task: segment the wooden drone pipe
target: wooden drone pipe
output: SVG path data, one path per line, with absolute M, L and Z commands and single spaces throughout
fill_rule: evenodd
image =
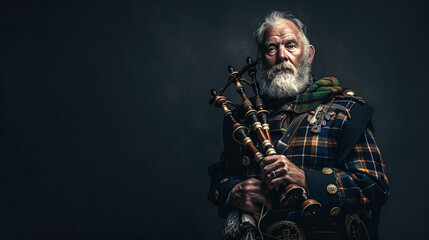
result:
M 218 107 L 224 111 L 224 116 L 228 119 L 229 119 L 233 126 L 233 136 L 237 141 L 245 146 L 254 154 L 254 158 L 258 163 L 264 158 L 263 154 L 259 152 L 259 151 L 254 144 L 251 138 L 247 136 L 245 129 L 233 116 L 232 112 L 225 104 L 227 101 L 225 97 L 217 95 L 216 91 L 212 89 L 211 91 L 210 91 L 213 97 L 215 106 Z
M 249 68 L 248 73 L 252 80 L 251 84 L 253 91 L 255 95 L 255 107 L 257 111 L 257 115 L 260 120 L 262 124 L 263 130 L 266 136 L 267 136 L 273 146 L 273 141 L 271 135 L 268 120 L 269 111 L 268 111 L 264 109 L 264 105 L 261 97 L 260 96 L 260 88 L 259 83 L 256 78 L 256 67 L 251 57 L 246 57 L 246 63 L 250 66 L 254 66 Z

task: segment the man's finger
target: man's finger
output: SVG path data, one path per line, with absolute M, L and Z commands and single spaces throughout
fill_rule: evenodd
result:
M 268 184 L 268 188 L 271 190 L 274 189 L 276 189 L 281 186 L 284 185 L 288 184 L 290 181 L 286 178 L 283 176 L 284 177 L 275 178 L 271 180 Z
M 281 168 L 283 166 L 282 162 L 278 161 L 275 162 L 264 167 L 261 172 L 262 179 L 263 179 L 266 183 L 268 179 L 272 178 L 272 176 L 269 176 L 273 173 L 271 172 L 275 172 L 278 177 L 277 173 L 279 173 L 280 175 L 279 168 Z
M 265 184 L 264 185 L 263 187 L 252 187 L 248 193 L 251 194 L 260 195 L 265 196 L 267 193 L 267 188 Z
M 248 212 L 255 213 L 260 213 L 261 209 L 261 206 L 258 206 L 261 204 L 257 204 L 250 202 L 244 205 L 242 210 L 244 210 Z
M 272 204 L 270 200 L 268 200 L 266 196 L 262 195 L 259 195 L 255 197 L 254 200 L 255 202 L 260 203 L 264 205 L 269 209 L 271 209 Z
M 261 165 L 260 167 L 263 168 L 267 165 L 268 165 L 274 162 L 278 159 L 280 155 L 273 155 L 271 156 L 267 156 L 262 160 Z

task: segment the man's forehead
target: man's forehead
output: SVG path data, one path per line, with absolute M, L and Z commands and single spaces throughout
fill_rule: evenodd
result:
M 275 25 L 267 28 L 265 35 L 266 42 L 267 41 L 279 40 L 284 39 L 293 39 L 293 38 L 299 41 L 300 39 L 299 31 L 297 27 L 296 27 L 294 23 L 288 20 L 283 20 L 281 21 Z

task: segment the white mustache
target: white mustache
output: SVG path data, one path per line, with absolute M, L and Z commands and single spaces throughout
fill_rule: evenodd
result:
M 294 74 L 296 71 L 296 70 L 295 66 L 288 61 L 282 61 L 282 62 L 274 66 L 269 70 L 271 70 L 275 73 L 278 74 L 276 73 L 282 72 Z

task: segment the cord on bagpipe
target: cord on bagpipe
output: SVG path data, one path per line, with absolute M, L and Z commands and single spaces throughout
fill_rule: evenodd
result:
M 277 155 L 277 153 L 273 145 L 268 119 L 269 111 L 265 110 L 264 106 L 260 93 L 259 84 L 256 78 L 256 67 L 259 61 L 254 61 L 249 57 L 246 59 L 247 65 L 238 71 L 235 71 L 231 65 L 228 66 L 229 75 L 227 83 L 217 91 L 213 89 L 210 91 L 212 96 L 210 103 L 223 110 L 225 118 L 229 120 L 233 127 L 233 139 L 247 148 L 253 155 L 254 159 L 259 165 L 265 156 Z M 296 184 L 289 184 L 288 186 L 281 188 L 275 190 L 276 195 L 280 195 L 280 206 L 286 209 L 297 209 L 300 204 L 301 214 L 306 217 L 316 215 L 322 206 L 315 199 L 309 199 L 305 189 Z M 240 95 L 245 113 L 245 120 L 250 126 L 250 130 L 247 127 L 243 126 L 234 118 L 233 113 L 226 104 L 229 104 L 237 108 L 239 105 L 228 100 L 221 94 L 233 83 L 236 88 L 236 92 Z M 264 212 L 266 208 L 263 206 L 257 225 L 252 215 L 245 213 L 240 213 L 239 221 L 241 222 L 240 226 L 246 233 L 243 239 L 254 239 L 255 231 L 257 227 L 263 239 L 263 235 L 260 229 L 260 223 L 268 211 Z M 240 83 L 246 83 L 252 87 L 255 97 L 255 107 L 246 94 L 245 87 Z M 248 135 L 248 131 L 252 131 L 257 135 L 261 150 L 255 145 L 255 141 Z M 241 76 L 247 72 L 253 81 L 248 81 Z

